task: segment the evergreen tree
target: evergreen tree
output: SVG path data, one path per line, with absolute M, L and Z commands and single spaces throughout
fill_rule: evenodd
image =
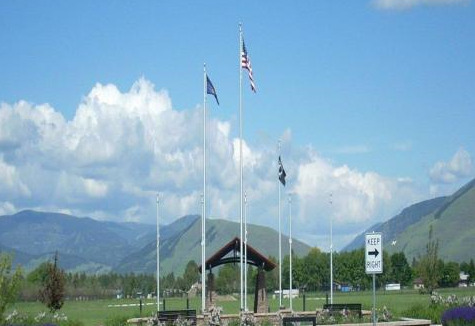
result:
M 40 292 L 40 300 L 53 312 L 60 310 L 64 303 L 65 285 L 65 274 L 63 270 L 59 268 L 58 263 L 58 252 L 55 252 L 54 263 L 48 262 L 47 271 L 48 271 L 46 279 L 44 281 L 43 288 Z

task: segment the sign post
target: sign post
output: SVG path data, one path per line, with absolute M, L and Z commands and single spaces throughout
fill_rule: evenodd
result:
M 376 274 L 381 274 L 383 271 L 383 261 L 382 238 L 382 233 L 372 233 L 365 234 L 365 268 L 366 274 L 373 274 L 373 325 L 376 325 L 376 298 L 375 294 L 376 288 L 376 284 L 375 280 Z

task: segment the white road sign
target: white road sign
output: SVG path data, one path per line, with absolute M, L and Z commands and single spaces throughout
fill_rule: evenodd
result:
M 382 238 L 382 233 L 369 233 L 365 235 L 365 270 L 367 274 L 379 274 L 383 272 L 383 261 Z

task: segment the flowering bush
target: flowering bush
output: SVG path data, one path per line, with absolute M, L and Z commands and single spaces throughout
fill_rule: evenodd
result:
M 55 313 L 53 314 L 45 312 L 41 312 L 34 316 L 14 310 L 6 316 L 5 321 L 5 325 L 40 325 L 45 326 L 64 325 L 68 326 L 75 325 L 80 325 L 80 323 L 76 323 L 69 320 L 67 316 L 63 313 Z
M 185 318 L 181 316 L 178 316 L 178 318 L 174 320 L 173 325 L 176 326 L 191 326 L 193 323 L 194 322 L 190 319 Z
M 430 298 L 431 302 L 431 305 L 442 305 L 448 307 L 461 306 L 465 306 L 474 307 L 475 305 L 475 296 L 462 297 L 460 300 L 455 294 L 452 294 L 446 297 L 441 296 L 437 292 L 433 292 L 433 293 Z
M 344 309 L 338 312 L 332 312 L 328 309 L 324 309 L 320 311 L 317 310 L 316 315 L 316 323 L 320 325 L 336 324 L 341 323 L 349 323 L 372 322 L 372 316 L 363 316 L 361 319 L 358 314 L 352 313 L 347 309 Z M 384 315 L 385 321 L 389 321 L 392 317 L 392 316 L 388 309 L 384 307 L 382 312 L 377 315 Z
M 241 326 L 253 326 L 257 325 L 257 320 L 252 312 L 242 312 L 240 317 L 241 321 Z
M 221 307 L 211 306 L 209 310 L 209 316 L 208 325 L 215 326 L 221 325 L 221 317 L 222 309 Z
M 456 307 L 446 310 L 442 316 L 442 326 L 467 326 L 475 324 L 475 307 Z
M 392 319 L 392 315 L 391 313 L 386 306 L 383 306 L 382 311 L 377 315 L 380 317 L 379 320 L 382 321 L 386 322 L 391 320 Z

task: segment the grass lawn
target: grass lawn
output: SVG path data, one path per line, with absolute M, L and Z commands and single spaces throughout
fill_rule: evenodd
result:
M 123 317 L 131 318 L 140 316 L 140 306 L 122 307 L 110 307 L 110 305 L 139 304 L 139 299 L 129 299 L 115 300 L 110 300 L 80 301 L 66 301 L 61 311 L 71 320 L 80 321 L 86 326 L 104 325 L 107 319 Z M 417 304 L 428 306 L 430 302 L 429 295 L 422 295 L 413 290 L 405 290 L 401 291 L 376 291 L 376 304 L 377 308 L 387 307 L 394 316 L 401 316 L 404 311 Z M 334 292 L 334 303 L 361 303 L 364 310 L 372 310 L 372 291 L 367 291 L 346 293 Z M 325 293 L 306 293 L 306 311 L 312 311 L 322 307 L 326 300 Z M 16 309 L 21 312 L 27 312 L 34 315 L 47 310 L 42 303 L 34 303 L 18 302 L 11 310 Z M 459 297 L 475 295 L 475 288 L 442 289 L 437 291 L 444 296 L 455 294 Z M 186 298 L 166 298 L 165 303 L 165 310 L 186 309 Z M 223 307 L 224 314 L 239 313 L 239 300 L 233 301 L 218 301 L 217 305 Z M 156 300 L 144 300 L 142 316 L 149 316 L 156 311 Z M 195 309 L 200 312 L 201 297 L 189 299 L 190 309 Z M 294 311 L 303 311 L 303 296 L 299 298 L 293 299 L 293 305 Z M 269 295 L 270 311 L 277 311 L 279 305 L 278 298 Z M 253 302 L 253 296 L 248 296 L 248 306 L 252 310 Z M 283 301 L 284 306 L 289 307 L 289 298 Z

